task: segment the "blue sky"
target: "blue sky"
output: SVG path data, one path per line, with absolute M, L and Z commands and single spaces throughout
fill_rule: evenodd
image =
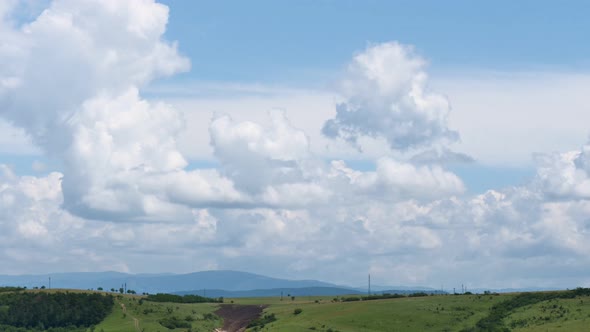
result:
M 186 272 L 211 269 L 233 269 L 289 278 L 313 278 L 354 286 L 370 272 L 378 284 L 445 286 L 460 282 L 470 287 L 570 287 L 590 285 L 590 258 L 590 163 L 588 89 L 590 85 L 590 46 L 587 41 L 589 3 L 582 1 L 495 1 L 249 1 L 61 0 L 43 1 L 13 0 L 0 3 L 0 252 L 5 258 L 0 274 L 112 270 L 136 273 Z
M 566 1 L 557 6 L 552 1 L 502 1 L 491 3 L 478 3 L 471 1 L 301 1 L 296 3 L 285 1 L 259 1 L 228 4 L 215 1 L 172 1 L 163 1 L 171 8 L 170 20 L 166 34 L 168 38 L 179 41 L 182 53 L 193 59 L 191 71 L 172 78 L 181 82 L 188 80 L 254 83 L 272 85 L 324 88 L 338 78 L 351 55 L 366 45 L 394 40 L 413 45 L 428 61 L 430 75 L 444 77 L 477 75 L 482 71 L 505 72 L 555 71 L 562 72 L 586 71 L 590 65 L 590 46 L 586 41 L 586 30 L 590 28 L 585 16 L 590 7 L 586 1 Z M 475 163 L 469 166 L 456 165 L 454 169 L 466 183 L 471 192 L 482 192 L 489 188 L 518 184 L 534 175 L 534 168 L 529 165 L 512 165 L 508 167 Z M 362 167 L 375 168 L 373 163 L 365 161 Z
M 325 75 L 330 76 L 348 62 L 349 56 L 368 43 L 378 43 L 393 40 L 412 45 L 431 62 L 432 71 L 487 69 L 521 71 L 546 67 L 573 70 L 588 68 L 590 47 L 586 41 L 588 25 L 585 14 L 590 6 L 586 1 L 565 1 L 558 4 L 551 1 L 498 1 L 485 3 L 466 1 L 299 1 L 260 1 L 229 3 L 214 1 L 163 1 L 171 7 L 170 22 L 166 35 L 171 39 L 180 41 L 184 53 L 193 59 L 193 70 L 186 75 L 196 79 L 240 81 L 275 81 L 291 83 L 292 79 L 313 82 Z

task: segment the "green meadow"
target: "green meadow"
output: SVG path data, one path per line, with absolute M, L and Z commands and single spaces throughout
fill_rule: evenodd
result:
M 289 297 L 245 298 L 225 299 L 224 304 L 265 306 L 262 316 L 275 318 L 251 327 L 246 331 L 321 331 L 325 332 L 418 331 L 453 331 L 464 332 L 487 331 L 523 331 L 590 331 L 590 289 L 580 289 L 571 291 L 501 294 L 439 295 L 356 301 L 343 301 L 346 297 Z M 114 294 L 114 305 L 112 310 L 101 323 L 86 329 L 90 332 L 118 332 L 213 331 L 223 326 L 224 320 L 213 313 L 219 308 L 220 303 L 179 303 L 147 301 L 143 296 Z M 54 290 L 46 292 L 60 292 Z
M 547 331 L 590 331 L 590 297 L 586 296 L 570 299 L 557 299 L 526 306 L 513 311 L 505 320 L 507 325 L 511 330 L 520 332 Z
M 263 299 L 236 299 L 236 303 L 253 304 L 271 303 L 264 313 L 274 313 L 277 320 L 258 330 L 265 331 L 434 331 L 590 331 L 590 298 L 587 294 L 577 295 L 572 298 L 538 299 L 537 303 L 521 306 L 522 300 L 518 294 L 502 294 L 500 295 L 443 295 L 367 301 L 345 302 L 336 301 L 332 298 L 321 297 L 297 300 Z M 489 322 L 492 315 L 502 308 L 501 303 L 510 305 L 515 308 L 499 318 L 497 325 L 486 325 L 482 322 Z M 295 309 L 301 309 L 301 313 L 295 314 Z M 554 295 L 559 292 L 547 292 Z
M 120 295 L 115 297 L 115 305 L 112 312 L 105 320 L 95 327 L 95 332 L 128 332 L 135 331 L 139 332 L 176 331 L 203 331 L 212 332 L 216 328 L 221 327 L 222 321 L 213 312 L 218 308 L 218 304 L 202 303 L 191 304 L 171 303 L 162 303 L 146 301 L 139 296 Z M 169 328 L 162 325 L 162 321 L 173 322 L 175 321 L 190 325 L 190 327 Z
M 290 299 L 282 301 L 275 299 L 265 312 L 275 314 L 277 319 L 260 330 L 267 331 L 394 331 L 458 331 L 475 325 L 477 321 L 485 316 L 491 306 L 505 299 L 511 295 L 491 296 L 452 296 L 448 296 L 430 296 L 366 301 L 344 302 L 337 301 L 333 298 L 319 297 L 310 300 L 306 299 L 291 301 Z M 237 303 L 268 303 L 267 299 L 236 299 Z M 295 309 L 301 309 L 301 313 L 295 314 Z
M 518 294 L 501 294 L 499 295 L 443 295 L 364 301 L 341 302 L 340 298 L 326 297 L 300 297 L 295 299 L 274 297 L 270 298 L 248 298 L 226 299 L 225 304 L 260 305 L 267 305 L 264 314 L 274 314 L 276 320 L 261 326 L 248 329 L 248 331 L 339 331 L 343 332 L 350 331 L 486 331 L 588 331 L 590 326 L 590 296 L 583 295 L 568 299 L 559 299 L 542 300 L 537 303 L 516 308 L 501 319 L 504 329 L 476 328 L 479 321 L 489 316 L 492 308 L 496 305 L 515 298 Z M 191 331 L 211 331 L 222 326 L 222 320 L 206 320 L 205 316 L 212 313 L 218 308 L 218 304 L 186 304 L 152 303 L 145 300 L 140 306 L 139 297 L 124 297 L 119 300 L 127 307 L 127 316 L 123 314 L 120 304 L 106 320 L 97 327 L 97 331 L 135 331 L 134 318 L 139 319 L 139 331 L 168 331 L 158 322 L 164 318 L 174 316 L 182 319 L 192 315 Z M 189 331 L 189 328 L 177 328 L 172 331 Z

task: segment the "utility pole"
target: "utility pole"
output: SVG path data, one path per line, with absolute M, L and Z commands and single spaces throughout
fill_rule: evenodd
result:
M 369 273 L 368 278 L 368 296 L 372 295 L 371 294 L 371 278 Z

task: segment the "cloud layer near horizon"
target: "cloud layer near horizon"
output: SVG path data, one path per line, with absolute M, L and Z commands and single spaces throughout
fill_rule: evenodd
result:
M 577 151 L 538 156 L 538 174 L 530 184 L 468 196 L 461 178 L 444 168 L 444 157 L 459 156 L 449 148 L 460 135 L 446 124 L 452 113 L 448 99 L 428 88 L 424 60 L 409 47 L 395 42 L 371 45 L 353 57 L 340 84 L 343 101 L 334 106 L 334 117 L 325 119 L 323 132 L 329 139 L 342 139 L 362 149 L 364 140 L 384 141 L 391 151 L 375 160 L 376 170 L 357 171 L 343 160 L 331 160 L 313 152 L 308 134 L 293 125 L 284 111 L 269 112 L 269 121 L 237 120 L 228 115 L 216 115 L 208 125 L 211 148 L 219 167 L 191 170 L 176 141 L 186 123 L 182 113 L 166 103 L 143 99 L 141 90 L 155 79 L 190 69 L 189 61 L 179 53 L 176 44 L 164 39 L 168 9 L 152 0 L 114 1 L 79 1 L 57 0 L 33 21 L 19 26 L 9 20 L 10 9 L 2 7 L 0 62 L 0 116 L 25 131 L 39 149 L 64 164 L 62 170 L 43 176 L 18 176 L 7 166 L 0 167 L 0 251 L 6 259 L 2 273 L 36 272 L 61 270 L 186 271 L 227 267 L 286 277 L 311 277 L 352 284 L 370 272 L 388 284 L 421 284 L 437 286 L 454 282 L 488 286 L 561 285 L 588 285 L 588 224 L 590 185 L 589 146 Z

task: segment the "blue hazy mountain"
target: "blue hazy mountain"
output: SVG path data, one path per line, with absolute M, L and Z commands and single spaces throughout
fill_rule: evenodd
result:
M 49 288 L 49 278 L 51 278 L 51 288 L 88 289 L 96 289 L 101 287 L 105 290 L 118 289 L 126 284 L 127 289 L 131 289 L 139 293 L 156 293 L 160 292 L 202 295 L 204 290 L 207 296 L 218 297 L 280 296 L 281 292 L 295 296 L 309 296 L 313 295 L 328 296 L 350 294 L 367 294 L 367 287 L 350 287 L 314 280 L 293 280 L 274 278 L 245 272 L 222 270 L 206 271 L 184 274 L 163 273 L 159 274 L 131 274 L 116 272 L 91 272 L 61 273 L 37 275 L 0 275 L 0 286 L 24 286 L 29 288 L 45 286 Z M 439 293 L 440 291 L 432 288 L 415 286 L 392 286 L 372 285 L 371 289 L 373 294 L 390 293 L 407 294 L 416 292 Z M 544 288 L 524 288 L 522 289 L 488 289 L 494 292 L 513 292 L 531 290 L 549 290 Z M 484 288 L 468 289 L 473 292 L 483 293 Z
M 20 275 L 16 276 L 0 275 L 0 286 L 25 286 L 29 288 L 45 286 L 49 288 L 49 278 L 51 278 L 51 288 L 95 289 L 101 287 L 106 290 L 117 289 L 126 284 L 127 289 L 132 289 L 139 293 L 175 292 L 191 290 L 216 289 L 230 291 L 242 291 L 258 289 L 319 287 L 339 287 L 333 284 L 314 280 L 290 280 L 268 277 L 251 273 L 234 271 L 205 271 L 186 274 L 130 274 L 115 272 L 97 272 L 67 273 L 36 275 Z

